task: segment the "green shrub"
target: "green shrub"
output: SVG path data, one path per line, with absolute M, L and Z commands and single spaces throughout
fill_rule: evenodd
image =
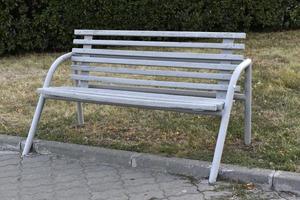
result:
M 278 30 L 294 28 L 300 28 L 300 4 L 299 0 L 138 0 L 53 0 L 0 0 L 0 54 L 26 51 L 65 50 L 71 47 L 74 28 L 109 29 L 133 29 L 156 30 L 182 30 L 205 31 L 259 31 Z

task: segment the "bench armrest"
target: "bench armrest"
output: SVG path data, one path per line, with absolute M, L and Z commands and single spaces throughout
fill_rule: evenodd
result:
M 54 73 L 59 65 L 66 60 L 70 59 L 72 55 L 72 52 L 68 52 L 70 53 L 67 53 L 57 58 L 52 64 L 50 68 L 47 73 L 43 86 L 44 87 L 49 87 L 50 84 Z
M 240 63 L 234 71 L 231 78 L 228 86 L 228 90 L 226 96 L 225 103 L 225 107 L 226 105 L 230 105 L 229 107 L 231 108 L 231 106 L 230 104 L 232 104 L 235 91 L 235 88 L 238 80 L 243 71 L 249 67 L 252 67 L 252 61 L 251 59 L 247 59 Z

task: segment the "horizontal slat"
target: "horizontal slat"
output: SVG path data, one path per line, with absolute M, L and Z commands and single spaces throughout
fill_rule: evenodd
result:
M 227 85 L 215 84 L 197 83 L 177 82 L 164 81 L 148 80 L 133 79 L 125 78 L 105 77 L 96 76 L 80 75 L 73 74 L 72 73 L 71 78 L 75 80 L 94 81 L 99 81 L 105 83 L 123 84 L 130 85 L 154 86 L 162 87 L 181 88 L 191 89 L 204 90 L 212 90 L 223 91 L 227 91 L 228 87 Z M 237 91 L 241 88 L 237 85 L 236 89 Z
M 165 61 L 145 60 L 124 59 L 108 58 L 95 57 L 81 56 L 72 56 L 72 61 L 79 62 L 101 63 L 116 64 L 136 65 L 155 66 L 176 67 L 185 68 L 206 69 L 227 70 L 233 70 L 235 69 L 237 65 L 235 64 L 226 64 L 204 63 L 184 62 Z
M 211 54 L 197 53 L 175 52 L 150 51 L 140 51 L 118 50 L 96 49 L 74 48 L 72 50 L 73 53 L 86 54 L 91 54 L 105 56 L 117 56 L 127 58 L 140 59 L 147 58 L 151 58 L 159 60 L 162 60 L 162 58 L 167 59 L 167 58 L 180 60 L 192 62 L 191 61 L 203 60 L 224 61 L 241 61 L 244 59 L 244 55 L 224 54 Z
M 98 89 L 75 88 L 55 87 L 57 88 L 42 88 L 37 91 L 47 95 L 51 95 L 82 99 L 103 102 L 122 104 L 133 105 L 138 105 L 158 107 L 176 108 L 180 108 L 200 110 L 207 110 L 216 111 L 222 109 L 224 104 L 223 100 L 204 98 L 198 97 L 176 96 L 176 100 L 173 95 L 167 95 L 144 93 L 139 92 L 121 91 Z
M 216 98 L 216 92 L 212 91 L 204 91 L 194 90 L 180 89 L 164 88 L 144 87 L 140 86 L 138 87 L 127 85 L 103 85 L 89 84 L 89 87 L 92 88 L 108 89 L 115 90 L 135 91 L 140 92 L 155 93 L 164 94 L 181 95 L 188 96 L 205 97 Z M 235 93 L 234 98 L 239 100 L 243 100 L 245 99 L 245 95 L 241 93 Z
M 137 31 L 129 30 L 131 31 L 115 30 L 75 30 L 75 35 L 85 35 L 106 36 L 133 36 L 154 37 L 174 37 L 195 38 L 219 38 L 242 39 L 246 38 L 246 34 L 245 33 L 225 32 L 202 32 L 174 31 Z
M 95 101 L 87 99 L 83 99 L 67 97 L 50 95 L 44 95 L 45 98 L 50 99 L 67 101 L 85 103 L 91 103 L 103 105 L 109 105 L 127 107 L 132 107 L 145 109 L 156 110 L 162 110 L 178 112 L 184 113 L 188 113 L 205 115 L 209 115 L 222 116 L 222 110 L 215 111 L 203 110 L 196 110 L 179 108 L 175 108 L 159 107 L 148 106 L 140 105 L 134 105 L 118 104 L 114 103 L 104 102 Z
M 226 80 L 230 80 L 231 76 L 231 74 L 214 73 L 207 73 L 191 72 L 179 71 L 159 70 L 147 70 L 135 69 L 125 68 L 105 67 L 84 66 L 80 65 L 72 65 L 72 69 L 75 70 L 85 71 L 102 72 L 108 73 L 129 74 L 145 75 L 154 76 L 161 76 L 174 77 L 195 78 L 207 79 Z
M 152 47 L 162 47 L 183 48 L 201 48 L 220 49 L 224 49 L 241 50 L 245 48 L 245 44 L 229 43 L 210 43 L 190 42 L 166 42 L 146 41 L 141 41 L 121 40 L 94 40 L 78 39 L 74 39 L 73 42 L 74 44 L 89 45 L 95 45 L 116 46 L 131 46 Z
M 163 94 L 147 93 L 141 92 L 125 91 L 121 91 L 105 89 L 85 88 L 79 87 L 67 87 L 61 86 L 63 87 L 50 87 L 54 89 L 54 90 L 69 91 L 79 92 L 83 94 L 91 94 L 105 96 L 122 97 L 146 100 L 147 99 L 153 99 L 163 101 L 169 101 L 183 103 L 207 104 L 215 104 L 220 105 L 224 104 L 224 100 L 214 98 L 198 97 L 188 96 L 178 95 L 177 94 L 176 99 L 174 95 Z

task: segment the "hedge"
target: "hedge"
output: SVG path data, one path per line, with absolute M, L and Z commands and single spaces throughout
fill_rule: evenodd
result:
M 30 51 L 46 51 L 65 50 L 70 48 L 73 35 L 74 28 L 97 29 L 116 29 L 171 30 L 214 31 L 261 31 L 278 30 L 296 28 L 300 28 L 300 4 L 299 0 L 0 0 L 0 54 Z

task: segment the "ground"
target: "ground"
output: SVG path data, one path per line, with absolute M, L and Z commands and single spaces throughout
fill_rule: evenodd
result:
M 253 143 L 249 146 L 243 145 L 243 113 L 242 104 L 237 102 L 233 110 L 229 128 L 222 162 L 227 163 L 300 172 L 300 52 L 300 30 L 282 32 L 260 33 L 250 33 L 246 42 L 246 55 L 254 60 L 253 85 Z M 213 153 L 219 122 L 219 118 L 208 116 L 202 116 L 162 111 L 155 111 L 132 108 L 124 108 L 111 106 L 85 105 L 85 115 L 86 123 L 84 127 L 76 127 L 75 103 L 50 100 L 46 103 L 39 127 L 37 137 L 43 139 L 100 146 L 113 148 L 190 158 L 211 161 Z M 38 98 L 36 89 L 42 86 L 43 80 L 50 65 L 60 53 L 31 53 L 23 55 L 0 57 L 0 133 L 13 135 L 26 136 Z M 55 85 L 70 83 L 69 78 L 69 63 L 65 63 L 55 74 Z
M 54 200 L 58 199 L 71 200 L 81 200 L 85 199 L 94 200 L 214 200 L 230 199 L 235 200 L 244 199 L 251 200 L 260 199 L 295 200 L 298 198 L 291 194 L 283 193 L 279 193 L 264 190 L 251 184 L 241 185 L 223 182 L 219 182 L 214 186 L 208 185 L 207 180 L 195 180 L 187 177 L 165 174 L 160 172 L 140 170 L 101 163 L 89 160 L 78 160 L 54 154 L 40 155 L 36 153 L 24 158 L 20 158 L 19 152 L 0 150 L 0 192 L 1 200 Z

